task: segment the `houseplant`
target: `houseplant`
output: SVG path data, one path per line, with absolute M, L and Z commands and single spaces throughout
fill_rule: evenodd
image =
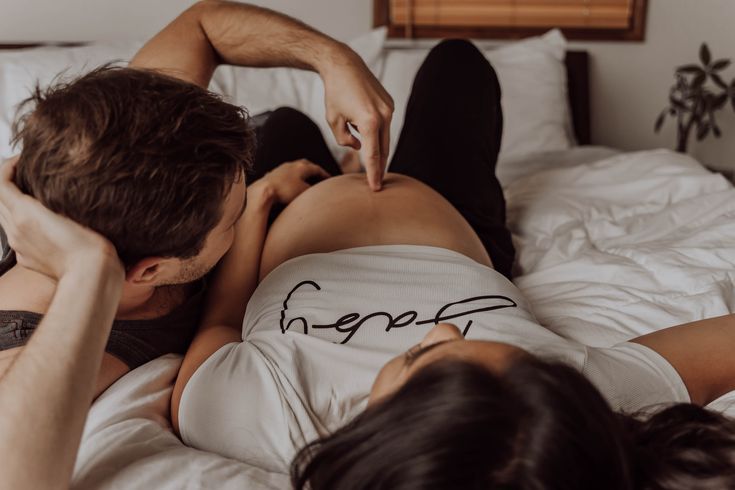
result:
M 688 64 L 677 68 L 675 72 L 676 81 L 669 91 L 669 106 L 662 111 L 655 122 L 655 131 L 659 132 L 668 116 L 673 118 L 677 125 L 677 151 L 686 152 L 692 131 L 695 131 L 697 140 L 701 141 L 711 133 L 717 138 L 721 137 L 722 133 L 715 117 L 716 113 L 729 105 L 735 110 L 735 79 L 728 82 L 722 77 L 722 71 L 730 65 L 730 59 L 713 60 L 707 44 L 703 43 L 700 48 L 699 56 L 701 64 Z

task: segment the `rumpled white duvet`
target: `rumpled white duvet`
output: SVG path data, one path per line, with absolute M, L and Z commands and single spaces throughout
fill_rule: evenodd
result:
M 610 345 L 660 328 L 727 313 L 733 310 L 733 268 L 735 264 L 735 190 L 721 175 L 713 174 L 688 157 L 663 150 L 621 154 L 597 148 L 583 148 L 506 162 L 499 172 L 506 187 L 509 221 L 519 251 L 515 282 L 528 297 L 540 322 L 560 334 L 594 346 Z M 103 394 L 91 409 L 77 462 L 73 484 L 75 488 L 193 489 L 203 488 L 228 489 L 288 488 L 288 477 L 186 447 L 171 432 L 168 421 L 168 405 L 172 385 L 180 360 L 178 356 L 168 356 L 152 361 L 125 376 Z M 712 405 L 727 411 L 732 397 L 726 396 Z

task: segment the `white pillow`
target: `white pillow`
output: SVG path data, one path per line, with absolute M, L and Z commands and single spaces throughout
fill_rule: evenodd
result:
M 527 39 L 484 52 L 496 71 L 500 82 L 502 94 L 501 104 L 504 115 L 504 129 L 499 160 L 539 151 L 552 151 L 568 149 L 572 144 L 569 137 L 570 113 L 568 104 L 566 70 L 564 62 L 566 41 L 560 31 L 552 30 L 542 36 Z M 391 154 L 395 147 L 405 116 L 405 108 L 414 78 L 429 49 L 398 49 L 387 52 L 381 80 L 388 92 L 393 96 L 396 108 L 391 129 Z

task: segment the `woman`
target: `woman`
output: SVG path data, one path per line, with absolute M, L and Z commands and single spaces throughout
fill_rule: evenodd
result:
M 310 163 L 277 165 L 301 157 L 319 163 L 330 175 L 340 173 L 313 124 L 293 110 L 278 110 L 261 130 L 259 147 L 245 214 L 238 226 L 236 244 L 222 263 L 200 331 L 184 360 L 172 397 L 172 421 L 187 444 L 277 471 L 287 469 L 293 457 L 292 478 L 296 488 L 521 488 L 526 489 L 735 488 L 735 426 L 727 419 L 698 407 L 735 388 L 734 320 L 726 316 L 660 331 L 608 349 L 594 349 L 561 338 L 539 325 L 519 290 L 509 280 L 514 251 L 505 223 L 503 196 L 494 172 L 502 130 L 499 84 L 491 67 L 476 47 L 465 41 L 445 41 L 432 50 L 416 77 L 402 133 L 382 191 L 373 194 L 358 176 L 333 177 L 307 190 L 303 180 L 318 174 Z M 266 233 L 274 202 L 288 204 Z M 273 144 L 273 134 L 291 141 L 287 149 Z

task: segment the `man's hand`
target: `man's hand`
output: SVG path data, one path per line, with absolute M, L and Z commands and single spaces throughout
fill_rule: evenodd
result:
M 238 2 L 219 0 L 204 0 L 194 4 L 146 44 L 135 56 L 131 63 L 132 67 L 157 70 L 207 88 L 217 66 L 222 63 L 256 67 L 294 67 L 318 72 L 324 81 L 327 119 L 339 143 L 362 151 L 370 187 L 374 190 L 380 189 L 388 154 L 393 101 L 359 56 L 347 46 L 290 17 L 267 9 Z M 350 133 L 348 124 L 356 128 L 362 142 Z
M 9 244 L 16 253 L 18 264 L 57 280 L 78 266 L 93 263 L 97 266 L 105 266 L 107 271 L 119 273 L 122 279 L 124 269 L 117 256 L 114 246 L 106 239 L 94 231 L 84 227 L 67 218 L 52 212 L 31 196 L 23 194 L 15 185 L 13 181 L 14 171 L 17 157 L 0 165 L 0 224 L 6 233 Z
M 380 190 L 383 176 L 386 167 L 390 142 L 390 126 L 394 108 L 393 100 L 357 54 L 346 48 L 343 56 L 335 57 L 333 63 L 319 72 L 324 80 L 326 112 L 327 120 L 339 144 L 362 150 L 369 186 L 374 190 Z M 361 136 L 362 143 L 349 131 L 348 124 L 353 126 Z
M 306 180 L 315 177 L 325 179 L 330 177 L 329 173 L 319 166 L 305 159 L 283 163 L 254 183 L 248 187 L 248 195 L 260 193 L 270 197 L 275 201 L 285 205 L 291 202 L 303 192 L 310 187 Z

